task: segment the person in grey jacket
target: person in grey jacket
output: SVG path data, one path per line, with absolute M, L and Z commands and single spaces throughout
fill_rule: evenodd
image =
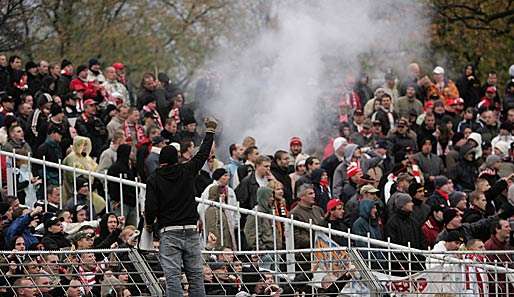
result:
M 359 162 L 360 164 L 360 159 L 362 155 L 360 148 L 357 144 L 349 144 L 345 147 L 344 154 L 344 160 L 336 168 L 334 172 L 333 179 L 333 196 L 337 198 L 341 198 L 345 184 L 348 183 L 348 179 L 346 171 L 350 163 L 355 162 Z

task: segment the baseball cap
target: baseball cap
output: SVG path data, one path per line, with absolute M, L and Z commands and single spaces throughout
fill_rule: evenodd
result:
M 379 192 L 379 190 L 373 186 L 368 184 L 369 185 L 364 185 L 360 190 L 360 194 L 363 195 L 365 193 L 375 193 Z
M 92 99 L 87 99 L 84 101 L 84 105 L 96 105 L 96 102 Z
M 59 218 L 55 216 L 53 216 L 44 222 L 44 227 L 47 228 L 52 227 L 50 226 L 56 225 L 64 220 L 63 218 Z
M 124 64 L 123 64 L 119 62 L 112 64 L 112 68 L 113 66 L 116 70 L 120 70 L 124 69 Z
M 496 92 L 496 88 L 493 86 L 491 86 L 486 89 L 486 93 L 488 93 L 495 94 Z
M 434 68 L 433 73 L 436 74 L 444 74 L 445 72 L 444 68 L 440 67 L 442 66 L 438 66 Z
M 332 199 L 328 201 L 326 209 L 327 212 L 330 211 L 334 210 L 337 206 L 342 205 L 342 204 L 341 200 L 337 199 Z

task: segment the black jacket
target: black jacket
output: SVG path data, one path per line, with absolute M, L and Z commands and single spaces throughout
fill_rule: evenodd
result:
M 321 168 L 323 168 L 327 173 L 329 178 L 330 188 L 332 191 L 333 189 L 333 177 L 335 170 L 341 162 L 338 157 L 334 154 L 332 154 L 332 155 L 323 160 L 321 164 Z
M 66 234 L 61 232 L 62 233 L 48 233 L 43 237 L 41 242 L 44 246 L 46 250 L 58 250 L 62 248 L 70 247 L 71 245 L 70 241 L 66 238 Z
M 57 163 L 63 160 L 63 154 L 60 145 L 56 142 L 49 138 L 45 142 L 38 147 L 34 155 L 38 159 L 43 159 L 44 156 L 47 161 Z M 46 167 L 47 181 L 55 185 L 59 185 L 59 169 L 50 167 Z M 34 171 L 38 176 L 43 177 L 43 166 L 34 164 Z
M 180 143 L 181 141 L 181 140 L 180 136 L 178 132 L 174 134 L 173 134 L 165 129 L 164 128 L 161 132 L 161 136 L 169 141 L 167 142 L 170 143 L 174 143 L 172 142 Z
M 421 228 L 421 224 L 413 219 L 411 214 L 406 213 L 401 210 L 396 210 L 394 214 L 390 218 L 385 226 L 385 238 L 390 237 L 392 243 L 394 243 L 406 246 L 410 242 L 412 248 L 422 249 L 426 249 L 426 245 Z
M 427 199 L 426 204 L 430 206 L 431 208 L 435 206 L 435 205 L 439 205 L 445 207 L 449 207 L 449 203 L 447 199 L 444 198 L 441 194 L 436 191 L 434 191 L 431 196 Z
M 159 228 L 168 226 L 193 225 L 197 223 L 199 216 L 197 210 L 197 205 L 194 195 L 194 180 L 200 170 L 207 160 L 214 140 L 214 133 L 207 132 L 198 152 L 191 160 L 185 163 L 168 166 L 158 169 L 148 177 L 146 190 L 145 213 L 146 224 L 152 224 L 156 218 Z
M 274 160 L 271 165 L 271 172 L 276 179 L 281 183 L 282 183 L 284 192 L 284 199 L 285 197 L 287 204 L 291 203 L 292 199 L 292 193 L 291 180 L 288 172 L 288 168 L 280 168 Z
M 244 178 L 236 188 L 235 192 L 238 202 L 239 200 L 241 208 L 252 209 L 257 203 L 257 198 L 256 196 L 259 185 L 257 181 L 255 175 L 254 171 L 252 174 Z
M 101 120 L 101 119 L 95 116 L 91 116 L 86 120 L 83 114 L 76 120 L 75 126 L 78 135 L 83 136 L 90 138 L 92 145 L 91 157 L 95 157 L 99 158 L 102 151 L 104 150 L 108 143 L 107 142 L 108 134 L 107 129 L 105 125 Z
M 121 175 L 123 179 L 130 180 L 135 180 L 136 173 L 135 168 L 130 166 L 129 163 L 130 162 L 129 157 L 131 149 L 131 146 L 127 144 L 123 144 L 118 147 L 117 152 L 117 157 L 116 161 L 108 170 L 107 174 L 117 178 Z M 123 198 L 124 203 L 130 206 L 136 206 L 136 191 L 135 187 L 127 185 L 122 185 L 123 194 Z M 119 183 L 110 181 L 108 183 L 108 193 L 111 200 L 116 201 L 120 201 L 121 197 L 120 188 Z
M 474 72 L 474 67 L 471 65 L 465 65 L 473 67 L 473 71 L 472 76 L 475 78 L 470 79 L 464 74 L 456 81 L 456 85 L 458 89 L 460 97 L 464 99 L 465 107 L 473 107 L 477 105 L 480 101 L 481 96 L 480 95 L 480 82 L 476 76 Z
M 113 232 L 109 232 L 107 225 L 108 219 L 111 215 L 117 216 L 113 213 L 107 213 L 102 216 L 99 225 L 100 232 L 99 236 L 94 239 L 94 243 L 93 245 L 95 249 L 109 249 L 113 243 L 118 242 L 118 244 L 123 243 L 119 237 L 121 233 L 121 228 L 116 228 Z
M 62 98 L 69 93 L 70 93 L 70 84 L 73 78 L 73 76 L 62 74 L 57 81 L 57 89 L 56 93 Z
M 322 226 L 327 227 L 329 223 L 330 224 L 330 228 L 334 230 L 345 232 L 348 232 L 350 228 L 351 230 L 351 225 L 349 226 L 345 223 L 344 219 L 332 220 L 331 220 L 327 218 L 322 222 Z M 348 239 L 344 237 L 332 235 L 331 238 L 333 240 L 339 245 L 342 246 L 347 246 L 348 242 Z

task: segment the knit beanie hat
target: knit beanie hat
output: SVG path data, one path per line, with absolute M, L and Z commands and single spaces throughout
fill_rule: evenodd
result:
M 500 157 L 497 155 L 489 155 L 486 159 L 485 163 L 487 168 L 492 168 L 496 162 L 501 162 L 501 157 Z
M 447 177 L 440 175 L 441 176 L 436 176 L 434 182 L 435 188 L 438 189 L 447 184 L 449 181 Z
M 449 196 L 450 207 L 456 207 L 458 203 L 462 200 L 466 200 L 467 196 L 466 193 L 458 191 L 453 191 Z
M 215 170 L 214 171 L 212 175 L 212 179 L 217 181 L 218 180 L 224 175 L 228 173 L 226 169 L 223 168 L 219 168 Z
M 347 170 L 347 174 L 348 178 L 350 178 L 358 174 L 358 173 L 362 173 L 362 170 L 357 165 L 353 165 L 353 164 L 349 166 Z
M 415 196 L 418 190 L 424 188 L 421 184 L 416 182 L 412 182 L 409 186 L 408 191 L 410 196 L 413 197 Z
M 168 145 L 163 148 L 162 149 L 159 156 L 159 164 L 164 164 L 173 165 L 177 163 L 178 163 L 178 154 L 176 149 L 172 146 Z
M 450 208 L 448 208 L 444 210 L 443 215 L 443 219 L 444 225 L 446 225 L 451 221 L 458 215 L 458 211 L 456 209 Z
M 346 139 L 343 137 L 338 137 L 334 139 L 333 143 L 333 147 L 334 151 L 337 151 L 342 145 L 346 145 L 348 143 Z

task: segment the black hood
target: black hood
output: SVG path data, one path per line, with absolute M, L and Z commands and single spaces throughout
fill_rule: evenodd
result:
M 110 233 L 108 230 L 107 225 L 108 217 L 112 215 L 116 217 L 118 223 L 119 223 L 118 219 L 115 213 L 107 213 L 103 215 L 99 224 L 100 234 L 100 238 L 104 238 L 108 236 Z

